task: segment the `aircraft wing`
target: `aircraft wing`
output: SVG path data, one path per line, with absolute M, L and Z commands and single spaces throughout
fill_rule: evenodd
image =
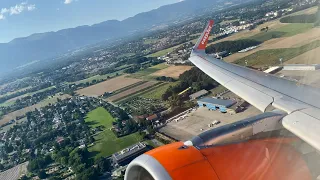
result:
M 211 20 L 195 46 L 191 54 L 190 61 L 205 73 L 218 82 L 263 112 L 267 111 L 268 107 L 273 107 L 285 111 L 288 115 L 283 118 L 282 123 L 284 127 L 320 151 L 320 89 L 305 85 L 295 82 L 280 78 L 276 76 L 234 64 L 228 63 L 222 60 L 216 59 L 211 56 L 206 54 L 205 50 L 214 22 Z

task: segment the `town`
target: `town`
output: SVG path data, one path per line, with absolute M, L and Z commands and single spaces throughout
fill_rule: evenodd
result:
M 115 46 L 100 46 L 73 53 L 69 56 L 56 57 L 56 63 L 19 77 L 0 80 L 0 179 L 123 179 L 127 165 L 136 157 L 154 148 L 177 141 L 186 141 L 203 132 L 261 113 L 258 109 L 224 87 L 189 62 L 190 53 L 209 18 L 215 21 L 206 51 L 210 56 L 240 65 L 313 86 L 318 86 L 317 82 L 309 80 L 302 75 L 297 78 L 294 71 L 306 71 L 314 76 L 319 76 L 318 65 L 289 65 L 293 64 L 305 64 L 307 55 L 303 58 L 296 58 L 320 46 L 319 40 L 314 37 L 307 37 L 308 31 L 316 31 L 320 20 L 316 19 L 311 23 L 294 23 L 300 16 L 318 13 L 318 0 L 302 0 L 284 1 L 259 1 L 241 5 L 233 6 L 226 10 L 215 11 L 194 19 L 146 35 L 119 41 Z M 314 40 L 307 43 L 299 39 L 299 35 Z M 272 54 L 266 61 L 266 53 Z M 297 47 L 302 50 L 293 52 Z

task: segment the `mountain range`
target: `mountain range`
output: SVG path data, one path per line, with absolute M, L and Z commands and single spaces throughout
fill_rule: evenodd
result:
M 163 6 L 157 9 L 135 15 L 122 21 L 114 20 L 110 20 L 89 26 L 86 25 L 73 28 L 65 29 L 55 32 L 50 32 L 34 34 L 27 37 L 17 38 L 7 43 L 0 43 L 0 53 L 1 57 L 0 62 L 3 66 L 0 66 L 0 72 L 2 73 L 22 65 L 28 64 L 28 63 L 56 56 L 63 53 L 92 44 L 107 40 L 115 39 L 133 34 L 137 32 L 143 32 L 155 27 L 168 24 L 194 15 L 203 13 L 206 10 L 217 10 L 232 4 L 238 4 L 242 2 L 239 0 L 229 0 L 228 2 L 225 0 L 185 0 L 177 3 Z

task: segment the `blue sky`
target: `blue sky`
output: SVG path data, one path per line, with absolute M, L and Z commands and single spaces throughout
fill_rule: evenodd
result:
M 55 31 L 66 28 L 75 27 L 81 25 L 90 25 L 112 19 L 122 20 L 128 17 L 134 16 L 136 14 L 154 9 L 164 5 L 181 1 L 179 0 L 0 0 L 0 42 L 8 42 L 17 37 L 24 37 L 35 33 L 51 31 Z

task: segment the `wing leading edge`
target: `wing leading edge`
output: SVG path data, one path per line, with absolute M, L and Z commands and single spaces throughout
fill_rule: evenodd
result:
M 190 61 L 196 66 L 212 78 L 263 112 L 265 112 L 270 105 L 289 114 L 282 121 L 284 127 L 319 150 L 320 150 L 320 134 L 316 132 L 320 131 L 320 100 L 320 90 L 306 85 L 299 85 L 295 82 L 286 80 L 275 76 L 251 69 L 233 64 L 227 63 L 222 60 L 216 59 L 205 53 L 205 47 L 209 38 L 210 32 L 213 26 L 213 21 L 209 21 L 209 23 L 199 39 L 191 54 Z

